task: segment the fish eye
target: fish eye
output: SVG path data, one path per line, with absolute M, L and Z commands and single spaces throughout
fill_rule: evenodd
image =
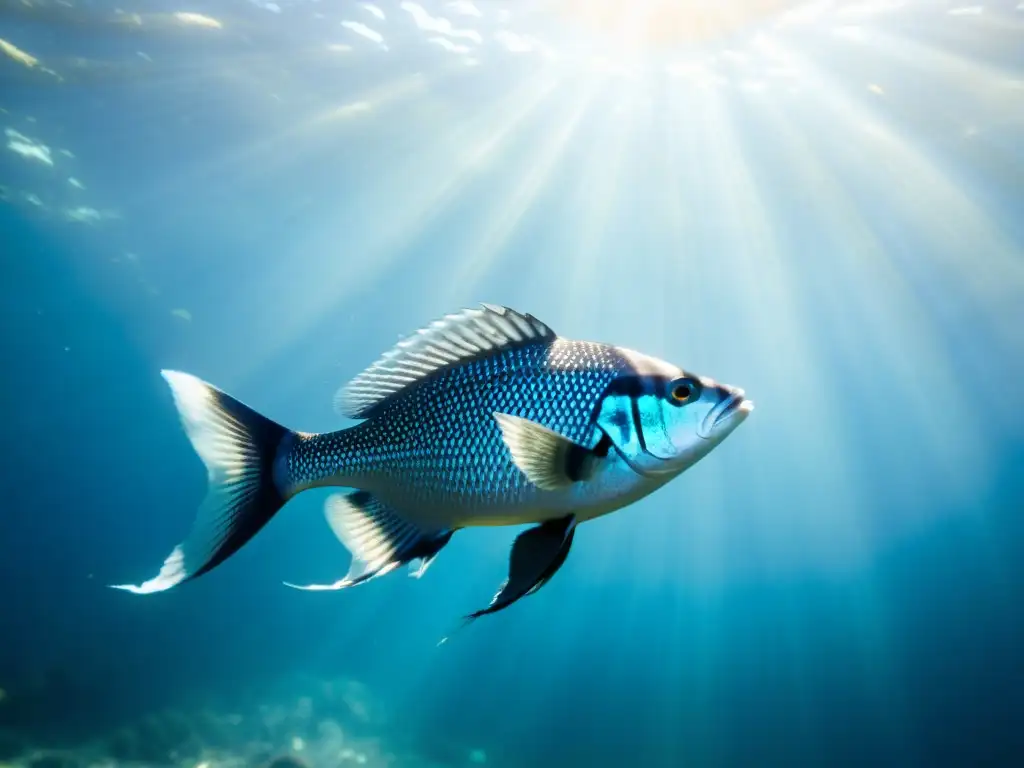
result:
M 671 383 L 669 391 L 670 397 L 674 404 L 679 405 L 683 405 L 697 398 L 699 394 L 699 385 L 688 379 L 684 379 Z

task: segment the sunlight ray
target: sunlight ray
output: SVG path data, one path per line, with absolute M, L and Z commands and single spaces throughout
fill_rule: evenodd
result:
M 481 225 L 482 232 L 471 239 L 459 266 L 453 268 L 460 278 L 453 282 L 445 302 L 453 307 L 475 295 L 482 278 L 493 265 L 524 216 L 528 214 L 558 164 L 563 161 L 566 147 L 573 138 L 582 119 L 588 112 L 597 90 L 595 83 L 581 88 L 568 115 L 537 149 L 535 155 L 526 161 L 526 169 L 518 182 L 511 185 L 507 195 L 502 195 L 501 207 L 490 215 Z
M 622 193 L 620 180 L 628 146 L 633 139 L 636 124 L 650 119 L 650 109 L 640 110 L 643 101 L 638 94 L 639 84 L 628 80 L 617 84 L 610 97 L 612 102 L 611 112 L 602 116 L 603 123 L 594 139 L 571 200 L 570 228 L 573 233 L 572 249 L 561 262 L 560 267 L 567 270 L 562 283 L 568 290 L 559 312 L 564 319 L 584 317 L 595 307 L 602 306 L 602 286 L 609 289 L 608 276 L 615 273 L 620 266 L 603 245 L 604 235 L 610 219 L 614 218 L 613 204 Z
M 907 435 L 918 435 L 913 462 L 925 460 L 938 471 L 929 473 L 929 484 L 943 488 L 942 497 L 950 499 L 946 506 L 972 517 L 977 525 L 974 546 L 989 552 L 990 578 L 999 584 L 1009 584 L 1011 570 L 998 554 L 1000 549 L 988 522 L 988 508 L 981 505 L 995 460 L 992 431 L 1013 429 L 1000 424 L 998 418 L 979 419 L 974 409 L 937 409 L 931 400 L 914 395 L 934 382 L 959 381 L 963 375 L 948 358 L 931 328 L 922 297 L 918 298 L 895 262 L 884 253 L 882 242 L 871 232 L 854 202 L 835 181 L 842 177 L 848 185 L 877 189 L 877 167 L 890 165 L 853 163 L 836 170 L 836 163 L 818 162 L 791 128 L 779 110 L 774 114 L 779 140 L 797 177 L 814 189 L 818 217 L 828 224 L 826 231 L 838 233 L 847 246 L 834 249 L 833 254 L 857 256 L 833 261 L 844 272 L 843 287 L 851 296 L 865 296 L 862 307 L 855 316 L 831 326 L 828 335 L 844 346 L 847 361 L 865 361 L 850 368 L 863 371 L 865 387 L 873 386 L 874 355 L 884 355 L 886 375 L 899 382 L 904 392 L 902 411 L 916 418 L 916 426 L 907 425 Z M 836 152 L 856 141 L 856 137 L 843 135 L 861 123 L 851 116 L 864 110 L 837 96 L 815 99 L 819 105 L 825 102 L 828 115 L 842 114 L 844 119 L 830 121 L 847 129 L 831 137 Z M 993 375 L 984 377 L 975 384 L 990 393 L 976 399 L 991 404 L 1005 402 L 1005 382 L 1000 374 L 1005 365 L 994 360 Z M 883 524 L 899 533 L 909 525 L 919 526 L 929 521 L 930 509 L 911 507 Z M 903 498 L 914 498 L 921 474 L 902 478 L 897 472 L 886 479 L 886 488 L 901 489 Z M 914 177 L 899 176 L 905 184 L 917 186 Z M 953 277 L 956 293 L 963 289 L 962 280 Z M 1001 337 L 1014 349 L 1014 341 L 1003 332 Z M 865 347 L 865 335 L 872 339 L 869 349 Z M 890 185 L 882 196 L 894 193 Z M 853 288 L 858 282 L 864 287 L 858 291 Z M 845 302 L 837 296 L 838 307 Z M 901 211 L 898 218 L 909 218 Z
M 866 391 L 877 382 L 879 356 L 885 359 L 885 377 L 907 395 L 901 407 L 901 419 L 909 419 L 925 438 L 920 444 L 944 470 L 938 477 L 967 504 L 978 490 L 968 484 L 991 461 L 976 420 L 967 412 L 937 411 L 930 400 L 911 396 L 923 386 L 922 378 L 934 381 L 955 381 L 959 376 L 936 338 L 928 311 L 859 210 L 845 188 L 855 181 L 847 174 L 838 175 L 813 152 L 808 138 L 794 127 L 793 119 L 776 103 L 760 100 L 754 108 L 765 124 L 771 144 L 783 158 L 796 188 L 807 190 L 813 206 L 813 217 L 829 235 L 834 297 L 823 305 L 853 312 L 836 311 L 828 334 L 833 343 L 844 346 L 844 355 L 854 373 L 861 372 Z M 850 130 L 851 124 L 842 119 L 833 121 L 839 131 Z M 839 146 L 850 144 L 852 137 L 836 136 Z M 948 439 L 950 433 L 957 435 L 955 442 Z
M 723 610 L 723 596 L 721 592 L 695 602 L 700 608 L 695 625 L 689 629 L 693 639 L 693 654 L 690 660 L 693 677 L 693 690 L 691 694 L 695 711 L 694 719 L 696 732 L 714 734 L 709 741 L 720 749 L 721 736 L 718 732 L 719 728 L 718 703 L 715 699 L 715 693 L 721 679 L 722 659 L 726 654 L 722 649 L 728 645 L 724 630 Z
M 257 168 L 260 174 L 270 172 L 266 164 L 274 160 L 279 164 L 294 162 L 294 149 L 301 146 L 301 139 L 327 127 L 338 131 L 339 125 L 358 117 L 375 116 L 380 107 L 393 107 L 402 102 L 420 97 L 439 79 L 452 74 L 456 71 L 454 67 L 428 76 L 418 72 L 398 77 L 391 81 L 368 89 L 314 115 L 292 120 L 284 130 L 242 145 L 231 151 L 199 161 L 156 186 L 154 193 L 161 196 L 175 193 L 176 189 L 192 188 L 209 180 L 221 178 L 236 178 L 243 169 Z
M 871 546 L 857 511 L 866 506 L 845 461 L 849 440 L 827 415 L 833 404 L 824 395 L 828 390 L 828 381 L 814 362 L 817 358 L 804 329 L 806 322 L 798 315 L 800 283 L 791 266 L 783 258 L 781 236 L 762 197 L 748 164 L 750 157 L 749 140 L 738 133 L 739 117 L 720 95 L 711 93 L 701 113 L 711 118 L 706 122 L 705 145 L 709 165 L 720 172 L 720 187 L 709 192 L 736 215 L 739 231 L 733 230 L 722 244 L 734 239 L 748 278 L 736 286 L 747 298 L 742 302 L 754 310 L 744 324 L 753 329 L 770 317 L 771 337 L 786 342 L 770 349 L 781 377 L 800 382 L 800 408 L 807 423 L 830 424 L 829 430 L 808 430 L 777 422 L 777 430 L 790 432 L 790 439 L 776 436 L 781 443 L 798 445 L 810 456 L 833 456 L 830 462 L 816 464 L 814 481 L 793 492 L 789 504 L 799 511 L 820 508 L 822 497 L 827 495 L 827 504 L 820 514 L 784 519 L 770 506 L 759 514 L 752 509 L 750 523 L 758 526 L 761 536 L 772 537 L 796 524 L 801 530 L 800 540 L 820 542 L 819 553 L 828 569 L 848 569 L 862 562 Z M 877 600 L 873 591 L 856 589 L 856 622 L 865 685 L 879 704 L 901 712 L 898 678 L 887 654 L 886 632 L 878 619 Z M 902 716 L 892 718 L 890 727 L 900 735 L 906 726 Z M 761 360 L 767 371 L 773 366 L 769 360 Z M 763 418 L 773 418 L 761 408 Z
M 865 28 L 854 42 L 858 47 L 857 56 L 873 54 L 880 56 L 884 61 L 886 70 L 894 72 L 913 72 L 923 77 L 933 78 L 940 74 L 943 91 L 957 90 L 959 99 L 968 99 L 996 114 L 1006 113 L 1007 101 L 1024 83 L 1021 74 L 1004 70 L 994 65 L 914 39 L 908 35 L 895 35 L 876 28 Z M 1024 108 L 1018 101 L 1018 107 L 1009 113 L 1013 119 L 1024 122 Z M 760 37 L 759 42 L 763 48 L 776 48 L 766 37 Z M 940 108 L 945 105 L 940 101 L 935 106 Z
M 529 79 L 496 105 L 481 112 L 441 137 L 433 136 L 429 144 L 412 152 L 416 162 L 393 162 L 389 173 L 369 186 L 358 200 L 348 203 L 339 220 L 329 222 L 296 244 L 295 250 L 304 266 L 296 270 L 294 262 L 284 258 L 278 268 L 261 275 L 260 285 L 253 288 L 259 294 L 274 293 L 273 286 L 301 281 L 304 296 L 303 311 L 278 319 L 267 330 L 259 359 L 247 359 L 244 366 L 250 374 L 315 324 L 330 309 L 383 276 L 426 226 L 461 194 L 470 180 L 500 153 L 519 128 L 558 90 L 560 78 L 550 71 L 544 76 Z M 333 252 L 338 232 L 352 222 L 345 236 L 346 252 L 352 254 L 342 270 L 334 267 L 323 273 L 307 254 Z M 358 223 L 367 219 L 366 211 L 388 210 L 391 226 L 365 235 Z M 321 275 L 315 283 L 308 281 L 311 274 Z
M 680 86 L 670 80 L 665 85 L 664 118 L 662 122 L 663 176 L 659 184 L 661 222 L 671 255 L 679 254 L 680 258 L 669 258 L 676 278 L 669 285 L 673 301 L 684 307 L 700 307 L 703 288 L 700 276 L 701 256 L 686 237 L 698 229 L 700 223 L 692 205 L 688 205 L 683 191 L 692 185 L 692 169 L 699 167 L 699 150 L 694 139 L 693 126 L 687 111 L 687 102 L 693 87 Z M 697 333 L 695 338 L 687 344 L 697 347 L 693 354 L 700 355 L 700 349 L 705 342 Z M 694 258 L 681 258 L 690 251 Z M 694 279 L 694 267 L 699 275 Z
M 818 394 L 828 392 L 828 380 L 823 371 L 809 366 L 812 360 L 818 359 L 798 313 L 782 309 L 799 307 L 799 293 L 809 289 L 801 284 L 792 265 L 783 260 L 781 232 L 770 224 L 772 211 L 759 196 L 749 162 L 753 156 L 749 136 L 741 136 L 733 127 L 744 124 L 734 106 L 720 122 L 721 129 L 712 140 L 722 142 L 712 165 L 721 169 L 736 208 L 747 212 L 746 226 L 757 233 L 762 246 L 748 251 L 750 260 L 762 259 L 771 272 L 761 272 L 759 293 L 769 302 L 771 317 L 786 339 L 801 341 L 797 355 L 786 355 L 786 361 L 801 382 L 801 408 L 810 412 L 811 421 L 831 425 L 818 439 L 805 431 L 799 442 L 814 456 L 833 456 L 833 462 L 817 465 L 816 472 L 822 483 L 814 497 L 803 500 L 809 510 L 820 504 L 820 491 L 827 489 L 829 514 L 802 518 L 801 525 L 806 529 L 814 523 L 828 527 L 820 535 L 840 542 L 851 551 L 841 552 L 834 548 L 829 551 L 829 566 L 840 566 L 844 555 L 862 563 L 867 552 L 873 550 L 861 511 L 869 506 L 850 471 L 848 456 L 853 437 L 826 414 L 833 405 Z M 861 652 L 862 679 L 881 710 L 891 713 L 885 721 L 895 741 L 904 743 L 908 740 L 910 727 L 903 684 L 892 657 L 890 631 L 881 612 L 880 592 L 868 577 L 860 578 L 850 589 L 850 609 Z M 762 520 L 763 531 L 768 529 L 767 520 Z M 735 151 L 727 150 L 729 143 L 735 144 Z M 755 108 L 763 106 L 759 99 Z
M 1013 0 L 1004 0 L 1005 7 L 994 7 L 991 3 L 987 5 L 965 3 L 961 6 L 948 8 L 946 14 L 957 19 L 963 26 L 966 31 L 974 32 L 983 40 L 991 40 L 995 34 L 1004 35 L 1010 41 L 1024 33 L 1024 23 L 1020 13 L 1014 14 L 1009 6 L 1014 3 L 1018 11 L 1022 10 L 1019 0 L 1015 4 Z
M 749 152 L 725 97 L 717 91 L 695 91 L 692 110 L 700 116 L 700 142 L 707 166 L 716 170 L 705 178 L 705 192 L 729 221 L 729 227 L 718 234 L 723 254 L 735 254 L 730 270 L 741 277 L 732 282 L 736 304 L 747 315 L 739 320 L 740 327 L 750 330 L 760 328 L 772 342 L 761 346 L 762 358 L 752 364 L 775 379 L 778 393 L 793 389 L 783 382 L 799 381 L 799 419 L 783 418 L 781 412 L 760 407 L 761 423 L 772 425 L 790 438 L 777 437 L 784 444 L 800 445 L 800 450 L 810 456 L 832 456 L 836 459 L 823 467 L 812 485 L 794 491 L 806 495 L 804 508 L 813 508 L 821 488 L 843 500 L 832 503 L 829 516 L 803 517 L 798 523 L 816 540 L 843 543 L 821 553 L 832 567 L 842 567 L 868 546 L 856 514 L 860 504 L 844 458 L 846 446 L 836 430 L 807 429 L 807 424 L 833 424 L 829 384 L 805 329 L 809 321 L 799 313 L 799 275 L 783 257 L 780 236 L 747 164 Z M 777 516 L 755 521 L 767 536 L 781 522 Z M 775 403 L 774 408 L 786 408 L 786 403 Z
M 659 290 L 631 294 L 620 287 L 625 274 L 641 272 L 651 284 L 657 284 L 660 275 L 652 274 L 668 262 L 662 253 L 644 253 L 645 241 L 639 241 L 633 251 L 619 251 L 620 238 L 617 233 L 631 217 L 626 205 L 632 196 L 624 187 L 627 170 L 644 161 L 651 148 L 643 140 L 648 130 L 654 130 L 655 98 L 651 84 L 628 76 L 607 79 L 604 102 L 609 109 L 601 114 L 575 182 L 559 215 L 568 238 L 558 261 L 545 261 L 543 279 L 564 287 L 564 294 L 551 309 L 551 321 L 558 327 L 571 327 L 584 319 L 592 337 L 610 340 L 628 338 L 638 331 L 634 322 L 623 322 L 626 316 L 615 310 L 624 298 L 629 301 L 643 295 L 643 307 L 633 308 L 645 319 L 655 319 L 655 323 L 645 323 L 641 334 L 653 350 L 664 350 L 666 312 Z M 611 568 L 626 560 L 645 573 L 651 563 L 675 556 L 671 548 L 660 546 L 651 552 L 645 547 L 646 535 L 658 529 L 675 529 L 679 523 L 671 515 L 635 518 L 634 522 L 646 532 L 643 540 L 633 532 L 624 537 L 609 535 L 597 537 L 590 546 L 595 563 L 602 562 Z M 659 197 L 662 191 L 659 178 L 650 187 L 652 196 Z M 650 231 L 657 229 L 657 219 L 644 228 Z M 608 532 L 606 520 L 595 525 Z
M 706 262 L 716 256 L 705 247 L 709 242 L 702 232 L 698 205 L 708 172 L 704 167 L 703 144 L 697 141 L 698 121 L 691 114 L 699 86 L 678 84 L 670 80 L 666 85 L 661 128 L 662 176 L 658 178 L 659 217 L 656 221 L 663 234 L 665 253 L 657 257 L 665 263 L 660 292 L 653 292 L 652 298 L 661 300 L 659 333 L 666 335 L 679 324 L 671 322 L 672 317 L 701 318 L 708 312 Z M 687 520 L 666 518 L 661 522 L 664 535 L 671 541 L 674 533 L 684 530 L 690 544 L 686 549 L 687 556 L 682 562 L 671 548 L 664 547 L 658 565 L 665 579 L 683 578 L 697 588 L 707 589 L 709 584 L 720 583 L 725 567 L 723 536 L 730 516 L 725 506 L 730 468 L 719 462 L 703 462 L 698 472 L 691 472 L 687 480 L 689 487 L 678 492 L 679 500 L 692 499 L 698 503 L 686 509 Z M 711 348 L 724 342 L 720 334 L 703 334 L 703 323 L 686 321 L 685 339 L 680 340 L 679 365 L 702 373 Z M 708 369 L 707 375 L 720 375 Z
M 456 172 L 441 176 L 434 186 L 427 204 L 417 207 L 417 213 L 405 224 L 408 229 L 403 238 L 411 241 L 423 227 L 454 200 L 465 191 L 465 187 L 474 176 L 485 172 L 498 158 L 505 147 L 547 101 L 563 87 L 563 79 L 549 72 L 545 76 L 528 80 L 484 121 L 477 119 L 468 121 L 465 128 L 459 130 L 445 146 L 450 147 L 455 159 L 450 162 Z
M 318 48 L 282 51 L 278 56 L 269 57 L 265 52 L 256 53 L 229 51 L 184 63 L 159 57 L 154 59 L 146 79 L 152 85 L 167 88 L 171 94 L 210 98 L 208 87 L 217 88 L 225 105 L 244 115 L 251 111 L 256 122 L 267 116 L 264 111 L 268 105 L 291 110 L 304 109 L 307 102 L 321 104 L 324 100 L 336 98 L 338 89 L 329 87 L 337 73 L 351 74 L 358 65 L 355 60 L 342 62 Z M 374 96 L 377 91 L 387 91 L 391 84 L 397 85 L 409 76 L 403 75 L 371 89 L 360 97 Z M 167 100 L 166 108 L 172 110 L 181 109 L 182 103 L 176 98 Z M 203 106 L 200 101 L 190 101 L 185 104 L 191 107 Z
M 728 39 L 755 24 L 764 22 L 794 5 L 794 0 L 745 0 L 739 3 L 721 2 L 710 3 L 681 0 L 647 0 L 624 3 L 619 0 L 551 0 L 545 3 L 533 2 L 531 7 L 535 15 L 543 13 L 553 31 L 565 36 L 579 34 L 579 30 L 585 30 L 599 37 L 604 36 L 607 42 L 619 52 L 626 51 L 644 53 L 660 48 Z
M 928 268 L 943 270 L 977 306 L 986 307 L 991 332 L 1010 350 L 1024 351 L 1024 327 L 1019 323 L 1021 302 L 1024 297 L 1024 260 L 1009 234 L 1004 232 L 927 154 L 878 114 L 874 114 L 853 95 L 848 95 L 818 67 L 808 78 L 808 86 L 817 104 L 835 118 L 837 125 L 860 128 L 865 141 L 871 142 L 871 154 L 880 168 L 884 168 L 889 177 L 900 182 L 888 185 L 885 191 L 908 228 L 918 232 L 928 245 Z M 984 258 L 965 258 L 964 254 L 983 254 Z

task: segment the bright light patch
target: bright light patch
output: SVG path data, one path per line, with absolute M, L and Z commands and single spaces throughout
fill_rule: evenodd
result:
M 948 10 L 947 14 L 954 16 L 977 16 L 982 14 L 984 10 L 982 6 L 967 6 L 950 9 Z
M 113 211 L 102 211 L 89 206 L 79 206 L 64 210 L 64 215 L 67 221 L 83 224 L 92 225 L 96 225 L 106 220 L 119 218 L 118 214 Z
M 543 9 L 567 28 L 583 29 L 615 39 L 617 45 L 636 50 L 718 40 L 787 13 L 800 12 L 806 5 L 796 0 L 722 0 L 716 3 L 705 0 L 637 0 L 633 2 L 618 0 L 550 0 Z
M 836 9 L 837 16 L 852 16 L 865 17 L 888 13 L 902 9 L 907 6 L 907 0 L 872 0 L 868 2 L 845 4 Z
M 366 11 L 381 21 L 385 21 L 386 17 L 384 11 L 377 6 L 371 3 L 363 3 L 362 6 Z
M 372 104 L 367 101 L 356 101 L 337 108 L 334 112 L 334 116 L 342 118 L 352 116 L 357 114 L 369 112 L 372 108 Z
M 221 29 L 223 26 L 221 22 L 214 18 L 202 14 L 191 12 L 176 12 L 172 16 L 182 24 L 213 29 Z
M 28 137 L 13 129 L 9 128 L 4 131 L 8 141 L 6 148 L 28 159 L 35 160 L 49 166 L 53 165 L 52 153 L 49 147 Z
M 1 52 L 16 62 L 28 68 L 33 68 L 39 64 L 38 59 L 19 48 L 13 44 L 1 38 L 0 39 L 0 52 Z
M 439 46 L 452 53 L 463 54 L 469 53 L 471 49 L 467 46 L 454 43 L 447 38 L 436 36 L 434 37 L 428 38 L 428 42 Z
M 409 2 L 402 2 L 400 7 L 410 15 L 417 26 L 422 30 L 430 32 L 436 32 L 450 37 L 467 39 L 479 44 L 483 41 L 479 32 L 469 29 L 456 29 L 450 21 L 444 18 L 433 16 L 417 3 Z
M 349 20 L 342 20 L 341 26 L 360 36 L 384 46 L 384 39 L 383 35 L 362 23 Z

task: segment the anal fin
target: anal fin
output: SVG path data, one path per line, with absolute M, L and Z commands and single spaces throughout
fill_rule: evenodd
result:
M 511 549 L 509 565 L 509 575 L 488 607 L 465 617 L 469 620 L 505 609 L 520 599 L 535 592 L 547 583 L 564 563 L 571 547 L 577 522 L 575 516 L 549 521 L 524 531 L 516 539 Z
M 335 494 L 329 497 L 325 505 L 325 514 L 331 529 L 352 555 L 352 561 L 347 575 L 333 584 L 303 586 L 287 584 L 295 588 L 309 590 L 337 590 L 352 586 L 389 573 L 404 564 L 410 564 L 410 576 L 420 577 L 453 534 L 452 530 L 424 530 L 405 519 L 370 493 L 363 491 L 355 491 L 347 494 Z

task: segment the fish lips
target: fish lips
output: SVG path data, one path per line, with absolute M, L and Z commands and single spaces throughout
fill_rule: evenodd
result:
M 698 436 L 704 439 L 712 439 L 718 431 L 728 426 L 735 427 L 753 410 L 754 406 L 753 402 L 745 398 L 743 390 L 735 390 L 711 410 L 702 422 L 698 430 Z

